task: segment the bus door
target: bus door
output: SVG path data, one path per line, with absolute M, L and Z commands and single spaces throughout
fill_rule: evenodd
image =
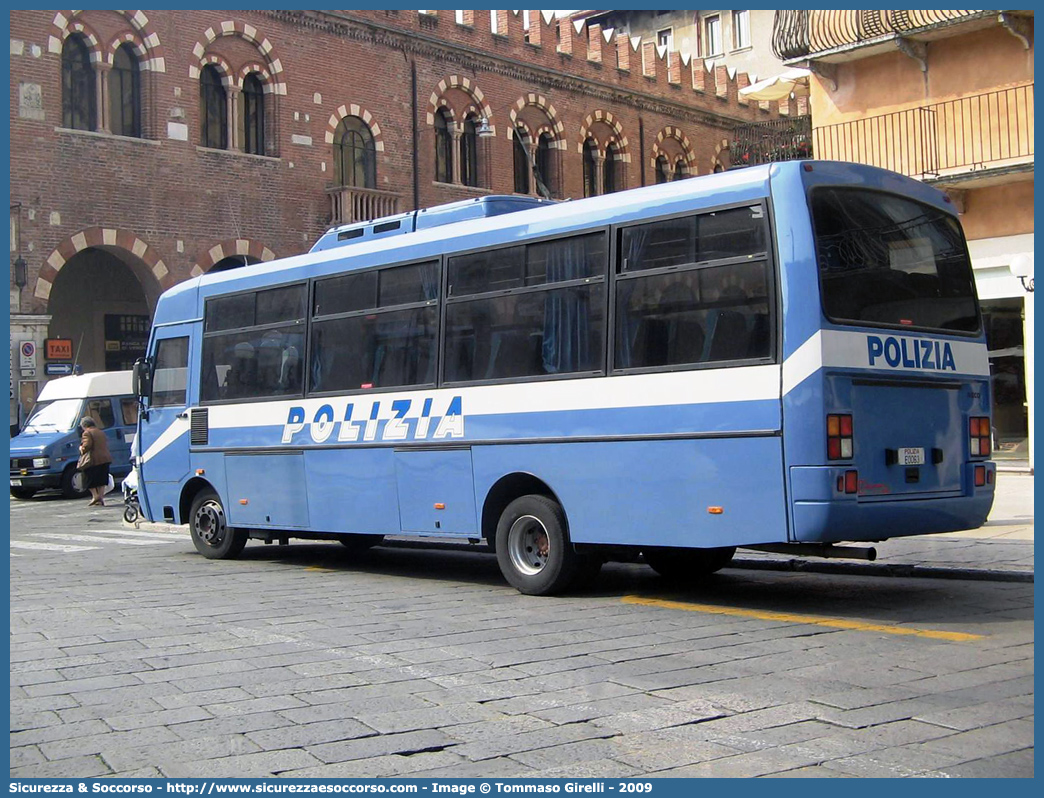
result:
M 171 519 L 172 509 L 164 513 L 165 508 L 177 508 L 181 486 L 188 474 L 189 464 L 188 366 L 192 325 L 180 324 L 157 328 L 152 353 L 152 373 L 151 392 L 147 400 L 146 410 L 140 416 L 140 472 L 139 499 L 147 517 L 153 520 Z

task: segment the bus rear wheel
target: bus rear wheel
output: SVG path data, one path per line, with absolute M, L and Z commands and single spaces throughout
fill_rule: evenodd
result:
M 359 554 L 381 543 L 384 539 L 384 535 L 374 534 L 352 534 L 342 536 L 338 538 L 339 543 L 347 549 L 351 554 Z
M 573 582 L 581 563 L 569 540 L 564 511 L 558 503 L 542 495 L 527 495 L 519 498 L 510 503 L 502 514 L 497 527 L 495 546 L 499 566 L 506 580 L 524 595 L 552 595 L 563 591 Z
M 234 559 L 241 553 L 248 539 L 247 530 L 228 526 L 224 510 L 219 497 L 213 490 L 205 490 L 196 495 L 190 508 L 189 524 L 192 541 L 197 551 L 208 559 Z
M 709 548 L 705 549 L 663 548 L 643 550 L 644 561 L 662 576 L 668 579 L 680 581 L 694 579 L 711 574 L 728 565 L 735 553 L 735 547 Z

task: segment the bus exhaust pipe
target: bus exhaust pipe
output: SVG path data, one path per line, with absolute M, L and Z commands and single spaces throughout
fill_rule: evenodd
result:
M 837 546 L 830 544 L 795 543 L 793 544 L 765 544 L 741 547 L 746 549 L 799 556 L 811 556 L 824 558 L 855 559 L 875 561 L 877 557 L 876 547 Z

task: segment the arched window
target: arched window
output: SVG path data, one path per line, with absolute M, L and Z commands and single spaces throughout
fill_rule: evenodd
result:
M 460 143 L 461 182 L 467 186 L 479 186 L 478 161 L 478 126 L 475 115 L 468 117 L 464 123 L 464 128 Z
M 264 90 L 262 81 L 256 73 L 250 73 L 244 80 L 242 93 L 243 147 L 244 152 L 260 155 L 265 154 L 265 123 Z
M 436 111 L 434 118 L 435 140 L 435 181 L 447 183 L 452 182 L 452 142 L 446 110 L 441 108 Z
M 655 179 L 657 184 L 665 183 L 669 181 L 668 170 L 668 163 L 666 157 L 661 155 L 656 158 L 655 173 Z
M 527 136 L 524 130 L 516 128 L 514 132 L 513 157 L 514 193 L 525 194 L 530 193 L 530 167 L 529 156 L 524 142 Z
M 606 152 L 605 161 L 603 167 L 603 194 L 609 194 L 614 192 L 618 189 L 617 182 L 617 148 L 615 144 L 609 144 L 606 148 Z
M 674 180 L 681 180 L 688 176 L 684 160 L 680 159 L 675 163 L 674 174 Z
M 227 96 L 222 83 L 221 74 L 214 65 L 206 65 L 202 71 L 200 81 L 200 107 L 201 129 L 200 141 L 202 146 L 217 149 L 225 149 L 228 145 Z
M 69 37 L 64 44 L 62 55 L 62 124 L 65 128 L 93 131 L 97 128 L 95 75 L 91 66 L 88 48 L 82 36 L 75 35 Z
M 334 146 L 334 173 L 339 185 L 361 188 L 376 188 L 376 150 L 373 136 L 369 128 L 360 117 L 350 116 L 341 120 L 335 133 Z
M 597 195 L 597 178 L 595 156 L 595 145 L 593 140 L 589 139 L 584 142 L 582 154 L 583 170 L 583 178 L 584 196 L 589 197 Z
M 551 135 L 547 133 L 543 133 L 538 136 L 534 171 L 539 195 L 551 199 L 553 192 L 552 186 L 554 181 L 552 173 L 553 165 L 551 144 L 552 140 Z
M 130 44 L 123 44 L 116 50 L 113 66 L 109 76 L 110 114 L 110 124 L 111 132 L 116 135 L 135 137 L 141 137 L 141 113 L 140 80 L 137 58 Z

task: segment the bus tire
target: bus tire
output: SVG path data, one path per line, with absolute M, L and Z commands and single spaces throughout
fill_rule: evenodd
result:
M 356 554 L 361 553 L 381 543 L 384 539 L 384 535 L 374 534 L 348 534 L 338 538 L 339 543 L 351 553 Z
M 37 491 L 31 488 L 18 487 L 10 487 L 10 494 L 14 497 L 20 499 L 31 499 Z
M 719 548 L 696 549 L 678 548 L 656 548 L 643 551 L 644 560 L 659 574 L 665 578 L 680 581 L 694 580 L 713 573 L 728 565 L 735 553 L 735 547 L 723 547 Z
M 241 553 L 248 539 L 247 530 L 228 526 L 225 513 L 219 497 L 213 490 L 204 490 L 197 494 L 192 501 L 189 517 L 189 525 L 192 541 L 197 551 L 208 559 L 234 559 Z
M 74 465 L 69 465 L 64 471 L 61 478 L 60 489 L 64 498 L 70 499 L 81 498 L 87 495 L 88 491 L 81 489 L 83 479 L 82 472 L 78 472 Z
M 495 547 L 499 566 L 506 580 L 521 593 L 529 595 L 551 595 L 562 592 L 574 581 L 580 564 L 579 557 L 569 541 L 564 511 L 556 501 L 541 495 L 527 495 L 519 498 L 510 503 L 501 516 L 497 527 Z

